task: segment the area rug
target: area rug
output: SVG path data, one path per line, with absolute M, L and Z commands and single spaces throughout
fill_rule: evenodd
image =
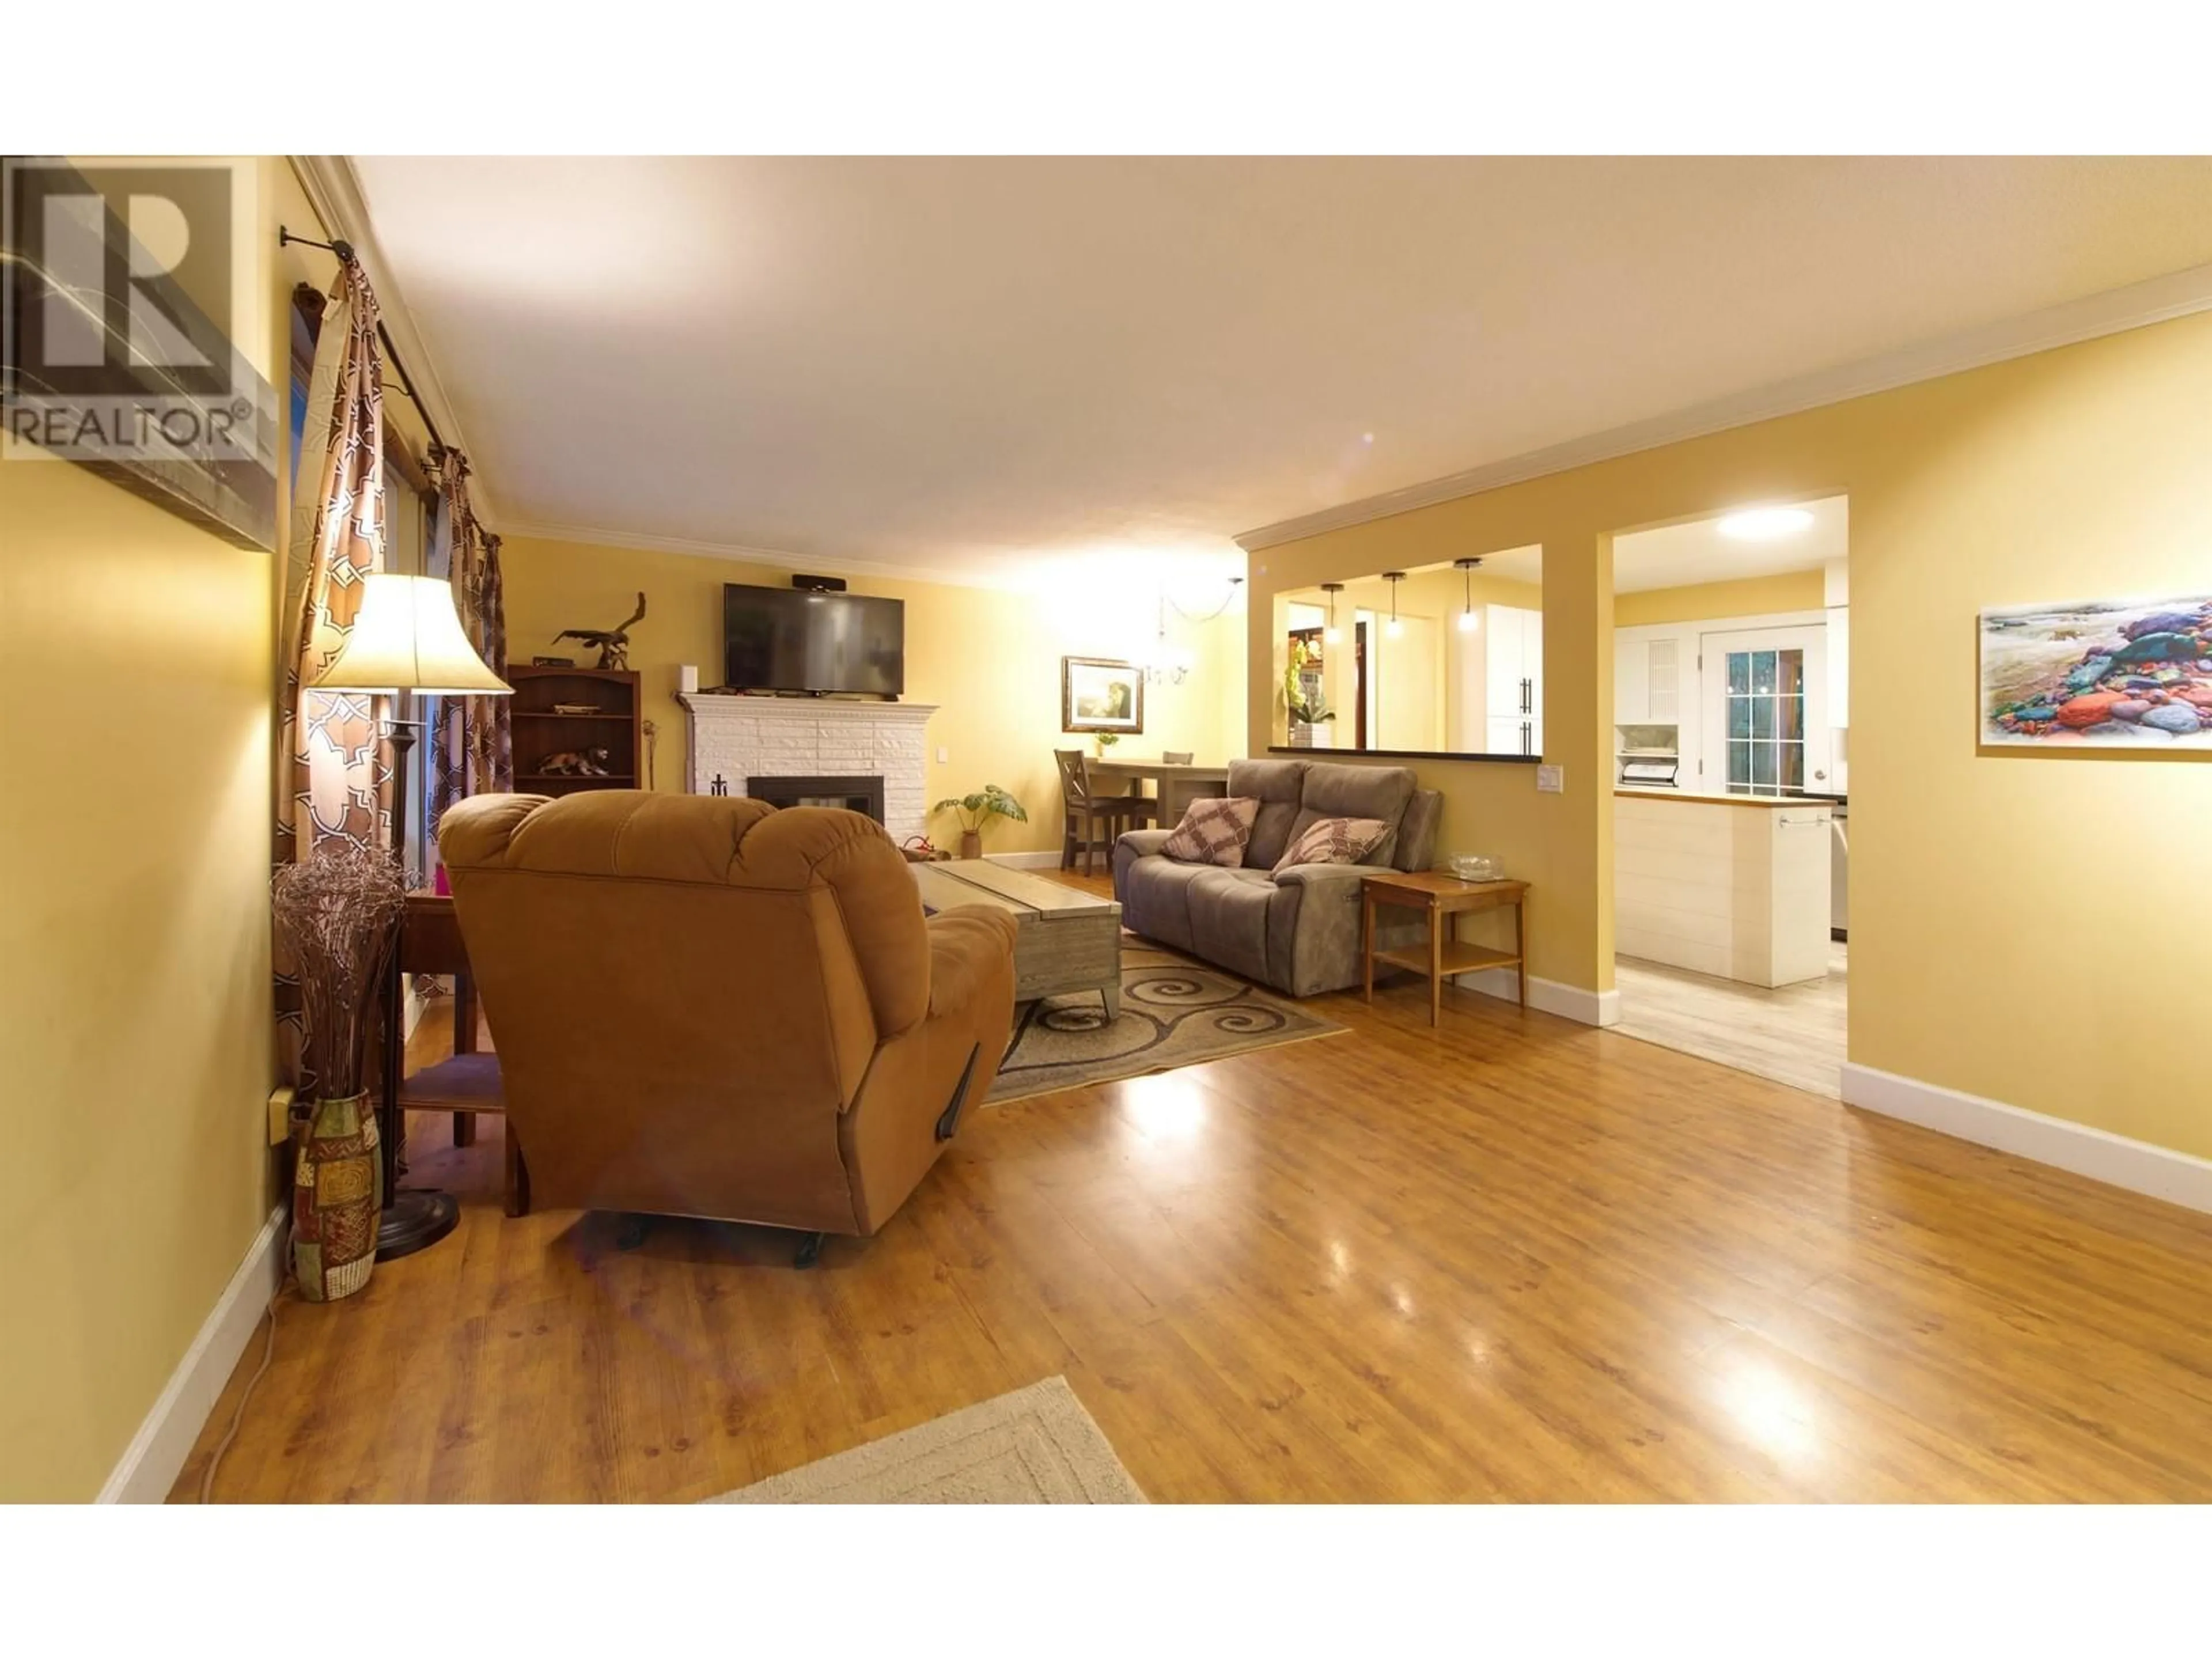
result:
M 1340 1033 L 1345 1027 L 1255 988 L 1231 974 L 1125 936 L 1122 944 L 1121 1017 L 1109 1023 L 1097 993 L 1070 994 L 1025 1004 L 1017 1011 L 1015 1041 L 987 1100 L 994 1103 L 1189 1066 L 1278 1044 Z
M 1064 1378 L 1058 1376 L 706 1501 L 716 1504 L 1144 1504 L 1146 1498 Z

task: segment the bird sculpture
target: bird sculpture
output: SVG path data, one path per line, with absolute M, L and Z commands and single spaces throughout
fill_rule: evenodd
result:
M 616 629 L 609 630 L 574 629 L 566 629 L 555 636 L 555 643 L 572 639 L 589 647 L 597 647 L 601 656 L 595 666 L 601 671 L 626 669 L 629 629 L 645 617 L 647 610 L 646 594 L 638 592 L 635 613 Z

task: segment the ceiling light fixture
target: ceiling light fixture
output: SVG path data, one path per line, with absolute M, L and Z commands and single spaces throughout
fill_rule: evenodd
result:
M 1188 649 L 1174 646 L 1169 640 L 1166 621 L 1170 610 L 1187 620 L 1202 623 L 1213 621 L 1225 613 L 1234 601 L 1244 579 L 1241 576 L 1230 576 L 1221 600 L 1211 611 L 1194 613 L 1184 611 L 1162 586 L 1158 596 L 1156 636 L 1153 649 L 1143 665 L 1147 683 L 1181 684 L 1193 669 L 1194 659 Z
M 1386 638 L 1395 639 L 1401 637 L 1403 629 L 1397 614 L 1397 601 L 1398 586 L 1405 578 L 1406 573 L 1400 571 L 1382 572 L 1382 579 L 1391 584 L 1391 612 L 1385 629 Z
M 1336 605 L 1335 595 L 1344 590 L 1345 584 L 1341 582 L 1324 582 L 1320 585 L 1321 590 L 1328 595 L 1328 613 L 1323 632 L 1324 645 L 1333 647 L 1341 643 L 1341 632 L 1336 622 Z
M 1769 541 L 1799 533 L 1810 527 L 1814 520 L 1814 514 L 1805 508 L 1785 507 L 1747 508 L 1721 517 L 1717 526 L 1721 534 L 1732 539 L 1752 541 Z
M 1462 632 L 1474 632 L 1479 628 L 1479 618 L 1472 606 L 1471 580 L 1473 572 L 1481 565 L 1482 560 L 1480 556 L 1456 558 L 1452 563 L 1463 573 L 1463 609 L 1456 623 Z
M 1170 641 L 1166 623 L 1169 603 L 1164 592 L 1158 599 L 1155 640 L 1142 665 L 1146 680 L 1152 684 L 1165 683 L 1179 684 L 1187 678 L 1192 665 L 1189 653 L 1174 646 Z

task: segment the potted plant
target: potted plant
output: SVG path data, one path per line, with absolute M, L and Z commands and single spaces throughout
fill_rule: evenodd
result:
M 1117 733 L 1101 731 L 1094 735 L 1094 747 L 1097 757 L 1102 760 L 1106 758 L 1108 752 L 1119 740 Z
M 957 816 L 962 828 L 959 856 L 965 860 L 981 857 L 981 831 L 987 822 L 996 817 L 1019 823 L 1027 823 L 1027 814 L 1021 803 L 996 784 L 987 784 L 982 790 L 962 798 L 946 798 L 931 808 L 933 815 L 951 810 Z
M 365 1287 L 374 1264 L 383 1194 L 383 1158 L 367 1078 L 366 1041 L 404 914 L 406 884 L 393 855 L 340 841 L 320 845 L 307 860 L 279 868 L 272 879 L 272 909 L 279 945 L 298 986 L 304 1030 L 301 1059 L 301 1107 L 295 1109 L 293 1263 L 301 1297 L 309 1301 L 337 1300 Z
M 1306 672 L 1314 654 L 1303 641 L 1291 641 L 1282 687 L 1288 724 L 1288 740 L 1292 747 L 1314 747 L 1318 726 L 1335 718 L 1335 712 L 1328 708 L 1317 673 L 1309 681 Z

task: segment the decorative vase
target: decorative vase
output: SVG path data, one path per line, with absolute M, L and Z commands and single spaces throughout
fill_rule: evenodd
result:
M 383 1193 L 378 1127 L 368 1091 L 352 1097 L 311 1102 L 306 1120 L 296 1127 L 292 1261 L 302 1297 L 312 1302 L 332 1301 L 354 1293 L 368 1284 L 374 1264 Z
M 959 857 L 965 860 L 979 860 L 981 856 L 981 844 L 980 830 L 968 830 L 962 833 L 959 846 Z

